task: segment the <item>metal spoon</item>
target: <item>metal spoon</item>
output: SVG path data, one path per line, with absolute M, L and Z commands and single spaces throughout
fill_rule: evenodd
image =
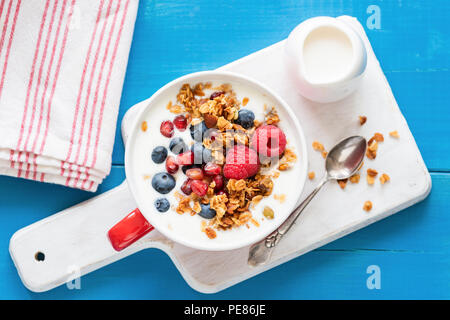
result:
M 305 208 L 325 183 L 331 180 L 337 180 L 346 179 L 352 176 L 360 167 L 365 155 L 367 146 L 366 139 L 360 136 L 353 136 L 343 140 L 334 146 L 328 154 L 325 161 L 326 175 L 312 192 L 306 198 L 290 215 L 278 229 L 264 239 L 250 247 L 248 260 L 248 264 L 252 266 L 258 266 L 266 263 L 270 258 L 275 246 L 279 243 L 283 235 L 287 233 Z

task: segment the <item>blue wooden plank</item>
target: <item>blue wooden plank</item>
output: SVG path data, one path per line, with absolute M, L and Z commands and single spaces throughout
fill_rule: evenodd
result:
M 334 1 L 280 1 L 264 0 L 215 2 L 206 0 L 192 1 L 167 0 L 163 1 L 141 0 L 135 30 L 119 114 L 119 122 L 128 108 L 148 97 L 167 82 L 187 73 L 216 68 L 284 39 L 295 26 L 307 18 L 319 15 L 339 16 L 345 14 L 357 17 L 364 27 L 384 70 L 389 76 L 393 90 L 409 120 L 413 123 L 413 133 L 418 135 L 419 146 L 423 149 L 425 159 L 430 168 L 450 168 L 450 158 L 439 157 L 438 139 L 443 133 L 449 135 L 447 107 L 450 95 L 445 87 L 449 77 L 450 59 L 450 30 L 447 26 L 447 20 L 450 13 L 450 2 L 446 0 L 432 1 L 354 1 L 350 0 Z M 366 22 L 369 16 L 366 9 L 371 5 L 379 5 L 381 21 L 381 29 L 367 29 Z M 118 129 L 112 162 L 119 164 L 123 163 L 123 146 Z M 445 144 L 443 152 L 448 151 L 450 144 Z M 426 113 L 426 122 L 420 118 Z
M 446 0 L 424 1 L 374 1 L 370 0 L 308 1 L 235 0 L 215 2 L 206 0 L 191 1 L 171 0 L 141 0 L 119 114 L 119 121 L 130 106 L 146 98 L 167 82 L 186 73 L 216 68 L 285 38 L 291 29 L 306 18 L 318 15 L 338 16 L 344 14 L 356 16 L 363 24 L 429 168 L 433 170 L 450 171 L 449 144 L 444 137 L 449 137 L 448 85 L 450 62 L 450 29 L 446 26 L 450 11 L 450 2 Z M 0 176 L 0 270 L 3 276 L 0 286 L 0 298 L 46 299 L 111 298 L 174 298 L 197 299 L 222 298 L 323 298 L 449 298 L 450 241 L 447 235 L 450 225 L 450 220 L 446 217 L 450 188 L 450 174 L 433 173 L 433 190 L 429 198 L 422 203 L 288 263 L 215 295 L 203 295 L 189 288 L 166 255 L 158 250 L 147 250 L 82 278 L 82 290 L 69 290 L 64 286 L 43 294 L 33 294 L 22 286 L 8 253 L 9 238 L 18 229 L 92 196 L 88 193 L 63 187 Z M 380 265 L 382 276 L 382 290 L 368 290 L 365 284 L 367 265 Z M 381 29 L 369 30 L 364 23 L 369 16 L 366 11 L 369 5 L 378 5 L 381 10 Z M 124 177 L 123 168 L 114 166 L 112 172 L 99 189 L 100 193 L 120 183 Z M 113 161 L 118 164 L 123 164 L 123 146 L 117 129 Z
M 185 299 L 197 299 L 202 300 L 215 299 L 450 299 L 450 291 L 448 271 L 450 265 L 448 255 L 437 253 L 385 252 L 358 251 L 354 252 L 342 251 L 314 251 L 276 268 L 216 294 L 205 295 L 190 289 L 166 255 L 153 249 L 146 252 L 141 252 L 125 260 L 82 278 L 80 290 L 70 290 L 63 286 L 49 292 L 38 294 L 27 292 L 16 283 L 14 295 L 9 292 L 9 296 L 27 297 L 33 299 Z M 366 283 L 368 277 L 367 268 L 374 265 L 379 266 L 381 273 L 381 290 L 368 289 Z M 422 271 L 433 269 L 433 274 Z
M 0 298 L 61 299 L 117 298 L 121 299 L 136 298 L 146 299 L 167 298 L 203 299 L 240 298 L 268 299 L 297 298 L 437 298 L 450 298 L 450 245 L 448 234 L 450 219 L 446 214 L 450 189 L 450 174 L 432 174 L 433 191 L 426 200 L 404 211 L 276 268 L 217 294 L 205 295 L 194 291 L 186 284 L 168 257 L 157 249 L 144 251 L 85 276 L 81 280 L 81 290 L 69 290 L 65 285 L 47 293 L 37 294 L 29 292 L 21 283 L 8 253 L 9 237 L 18 229 L 87 198 L 92 194 L 55 185 L 43 184 L 0 176 L 0 272 L 4 275 L 0 284 Z M 367 277 L 366 270 L 369 265 L 379 265 L 382 273 L 382 290 L 368 290 L 365 284 Z M 120 183 L 124 177 L 123 167 L 115 166 L 99 192 L 103 191 Z
M 450 143 L 444 142 L 445 138 L 450 136 L 450 114 L 448 110 L 450 98 L 450 92 L 448 89 L 448 81 L 450 78 L 450 71 L 414 71 L 388 72 L 386 76 L 390 83 L 400 108 L 408 123 L 412 133 L 415 138 L 425 162 L 430 171 L 449 171 L 450 167 L 450 158 L 442 155 L 450 154 Z
M 450 239 L 448 235 L 448 230 L 444 225 L 450 225 L 450 218 L 444 212 L 444 208 L 448 207 L 448 200 L 450 197 L 450 189 L 446 188 L 447 182 L 450 178 L 450 174 L 446 173 L 431 173 L 433 186 L 430 195 L 423 201 L 415 205 L 392 216 L 378 222 L 372 226 L 363 229 L 328 245 L 322 248 L 325 250 L 351 250 L 366 249 L 382 251 L 435 252 L 441 252 L 450 250 Z

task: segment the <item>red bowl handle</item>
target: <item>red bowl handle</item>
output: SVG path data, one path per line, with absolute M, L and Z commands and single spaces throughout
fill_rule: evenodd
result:
M 113 247 L 116 251 L 121 251 L 154 229 L 154 227 L 147 221 L 138 208 L 136 208 L 124 218 L 111 228 L 108 232 L 108 236 L 111 243 Z

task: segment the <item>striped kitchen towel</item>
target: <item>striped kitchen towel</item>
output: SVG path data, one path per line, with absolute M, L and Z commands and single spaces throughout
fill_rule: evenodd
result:
M 93 192 L 110 171 L 117 116 L 123 83 L 139 0 L 0 0 L 0 174 L 60 184 Z

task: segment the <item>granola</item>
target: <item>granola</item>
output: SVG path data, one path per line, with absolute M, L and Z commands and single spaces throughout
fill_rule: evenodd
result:
M 369 211 L 371 210 L 373 206 L 371 201 L 366 201 L 363 206 L 363 209 L 368 212 Z
M 378 173 L 376 170 L 372 169 L 368 168 L 370 169 L 367 169 L 367 182 L 369 185 L 373 185 L 375 181 L 375 177 L 379 174 Z
M 317 151 L 323 151 L 325 150 L 323 144 L 317 141 L 314 141 L 312 144 L 313 149 Z
M 274 198 L 274 199 L 280 201 L 278 202 L 283 203 L 286 199 L 286 195 L 284 194 L 276 195 L 275 193 Z
M 177 114 L 183 113 L 191 126 L 197 125 L 204 121 L 205 126 L 213 131 L 210 135 L 203 137 L 201 142 L 206 149 L 210 151 L 213 163 L 220 166 L 225 164 L 225 151 L 230 147 L 236 145 L 249 146 L 251 138 L 256 129 L 263 125 L 277 125 L 281 120 L 275 108 L 264 105 L 265 116 L 263 122 L 254 120 L 251 126 L 244 127 L 237 121 L 241 107 L 247 105 L 250 99 L 246 96 L 242 100 L 242 104 L 237 98 L 230 84 L 223 84 L 215 88 L 209 83 L 197 83 L 193 87 L 188 84 L 183 84 L 176 97 L 176 104 L 169 102 L 166 108 L 171 112 Z M 178 204 L 175 209 L 176 213 L 196 215 L 202 211 L 202 205 L 209 205 L 209 208 L 215 211 L 215 216 L 201 226 L 202 231 L 211 239 L 217 236 L 215 230 L 226 230 L 245 225 L 248 229 L 250 224 L 258 227 L 259 223 L 252 215 L 251 211 L 263 198 L 271 196 L 274 184 L 273 180 L 279 176 L 281 171 L 288 170 L 298 158 L 292 149 L 286 148 L 278 158 L 277 165 L 278 171 L 271 170 L 271 161 L 262 160 L 259 170 L 254 176 L 243 179 L 224 179 L 223 191 L 217 192 L 218 187 L 211 177 L 207 176 L 202 179 L 207 182 L 206 192 L 200 196 L 193 192 L 187 196 L 177 195 Z M 277 195 L 273 197 L 281 203 L 285 201 L 286 195 Z M 273 218 L 273 212 L 267 216 L 267 212 L 272 209 L 265 207 L 263 215 L 269 219 Z M 209 89 L 216 90 L 207 98 L 205 90 Z
M 359 116 L 359 122 L 361 126 L 365 124 L 367 120 L 367 117 L 365 116 Z
M 384 141 L 384 138 L 382 134 L 380 133 L 375 133 L 373 137 L 368 141 L 368 147 L 366 152 L 366 156 L 370 159 L 372 160 L 376 158 L 378 149 L 378 143 Z
M 141 130 L 144 132 L 146 132 L 148 128 L 148 125 L 146 121 L 143 121 L 141 124 Z
M 390 181 L 390 179 L 389 175 L 388 175 L 385 173 L 383 173 L 380 177 L 379 179 L 381 184 L 385 184 L 385 183 Z
M 360 179 L 360 175 L 359 173 L 355 173 L 354 175 L 349 178 L 349 179 L 351 183 L 355 184 L 359 183 Z
M 281 171 L 285 171 L 289 169 L 293 164 L 293 163 L 297 161 L 297 157 L 295 153 L 289 148 L 287 148 L 284 153 L 283 157 L 280 160 L 278 168 Z
M 389 132 L 389 135 L 394 138 L 399 138 L 399 136 L 398 131 L 394 130 L 396 131 Z
M 341 179 L 337 181 L 341 189 L 345 189 L 346 185 L 347 185 L 348 179 Z

